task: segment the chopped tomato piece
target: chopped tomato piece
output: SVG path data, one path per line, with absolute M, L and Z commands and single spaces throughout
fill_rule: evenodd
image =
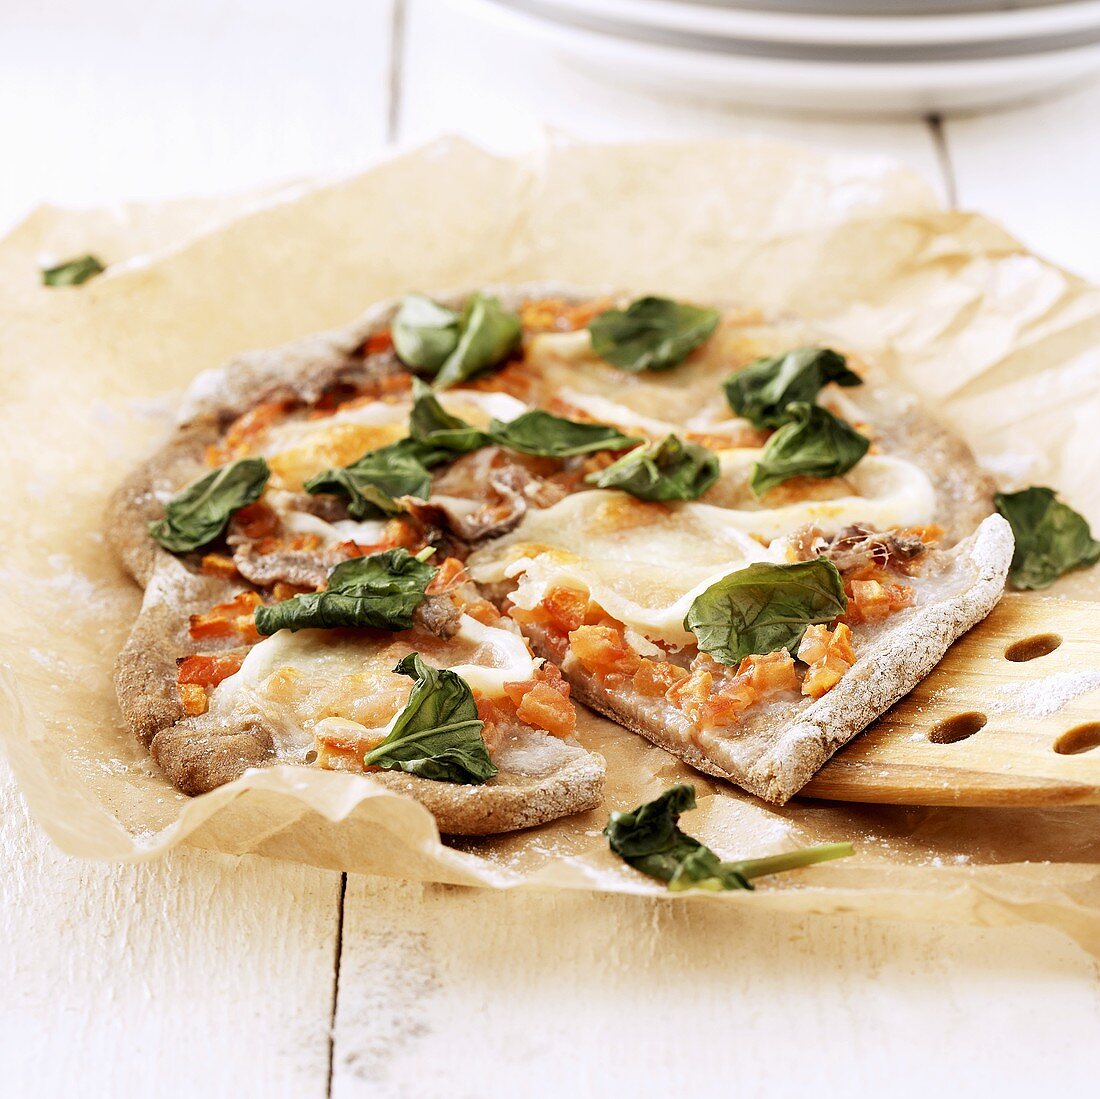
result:
M 239 593 L 233 600 L 214 606 L 208 613 L 190 616 L 190 636 L 195 639 L 239 637 L 250 643 L 260 641 L 260 636 L 255 627 L 254 611 L 263 602 L 257 592 L 247 591 Z
M 225 554 L 211 553 L 203 556 L 199 570 L 206 575 L 216 576 L 227 579 L 235 579 L 238 575 L 234 560 Z
M 541 603 L 550 623 L 565 633 L 569 633 L 585 624 L 589 610 L 589 601 L 587 595 L 574 589 L 564 588 L 556 588 L 548 593 Z
M 261 500 L 242 508 L 234 514 L 234 523 L 249 540 L 255 540 L 273 535 L 279 529 L 279 519 L 277 514 L 269 505 Z
M 260 403 L 236 419 L 230 426 L 222 440 L 221 449 L 223 459 L 239 457 L 247 454 L 256 438 L 284 416 L 293 406 L 295 402 L 288 400 L 278 400 Z
M 205 687 L 214 687 L 225 679 L 239 671 L 243 659 L 239 654 L 227 653 L 225 654 L 197 654 L 182 658 L 177 663 L 177 679 L 180 684 L 195 684 Z
M 851 630 L 846 623 L 838 623 L 832 631 L 823 625 L 812 625 L 808 628 L 798 649 L 798 658 L 810 665 L 802 684 L 802 694 L 812 698 L 820 698 L 837 684 L 856 661 Z
M 583 625 L 569 634 L 569 649 L 585 669 L 601 677 L 612 675 L 633 676 L 640 664 L 640 656 L 628 646 L 622 633 L 618 628 L 608 625 Z
M 751 655 L 743 659 L 738 669 L 738 675 L 747 675 L 752 688 L 761 696 L 800 688 L 792 656 L 785 648 L 776 652 L 760 655 Z
M 642 658 L 638 670 L 634 673 L 633 686 L 638 692 L 648 697 L 665 697 L 668 691 L 690 675 L 687 670 L 669 662 L 651 660 Z
M 273 587 L 272 592 L 274 600 L 280 602 L 291 598 L 296 595 L 312 592 L 313 588 L 296 585 L 281 581 L 276 581 Z
M 510 708 L 506 710 L 502 705 L 489 699 L 477 698 L 476 702 L 479 719 L 483 722 L 482 737 L 491 756 L 500 743 L 504 735 L 506 725 L 511 719 Z
M 742 660 L 736 671 L 721 664 L 704 654 L 695 659 L 690 676 L 673 686 L 665 697 L 679 707 L 692 722 L 701 728 L 721 727 L 736 724 L 747 710 L 774 694 L 789 690 L 797 690 L 799 685 L 792 658 L 785 649 L 774 653 L 750 655 Z
M 850 580 L 845 584 L 848 597 L 848 605 L 844 618 L 847 623 L 874 622 L 881 621 L 900 610 L 913 605 L 915 594 L 912 586 L 877 579 Z
M 426 588 L 426 594 L 431 595 L 440 594 L 456 587 L 468 579 L 463 563 L 455 557 L 448 557 L 441 564 L 438 571 Z
M 531 726 L 543 729 L 556 736 L 563 737 L 573 734 L 576 726 L 576 709 L 569 700 L 570 688 L 555 665 L 544 662 L 531 681 L 509 683 L 504 686 L 505 694 L 517 708 L 516 713 L 518 719 Z
M 393 342 L 391 333 L 389 329 L 385 329 L 374 333 L 368 337 L 363 347 L 363 352 L 365 356 L 385 353 L 393 347 Z
M 208 697 L 204 688 L 196 684 L 180 684 L 178 688 L 185 713 L 191 716 L 196 716 L 206 712 L 208 705 Z
M 575 731 L 577 720 L 576 711 L 569 699 L 545 682 L 536 682 L 533 686 L 523 697 L 517 708 L 517 717 L 526 724 L 543 729 L 557 737 L 567 737 Z

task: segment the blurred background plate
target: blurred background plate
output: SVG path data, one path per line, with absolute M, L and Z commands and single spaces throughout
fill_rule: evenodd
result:
M 995 14 L 1002 29 L 1020 25 L 999 17 L 1059 15 L 1058 30 L 1036 38 L 1010 33 L 1000 38 L 963 38 L 957 21 L 985 18 L 973 16 L 855 19 L 782 15 L 788 37 L 731 38 L 713 34 L 677 32 L 596 15 L 613 4 L 633 8 L 694 9 L 710 14 L 770 19 L 770 15 L 668 0 L 584 0 L 556 0 L 453 0 L 484 17 L 526 33 L 584 69 L 608 81 L 771 108 L 862 115 L 926 114 L 991 109 L 1057 92 L 1100 71 L 1100 3 L 1093 1 Z M 953 25 L 955 38 L 936 39 L 926 31 L 910 43 L 883 33 L 880 44 L 845 40 L 840 34 L 825 44 L 810 35 L 794 38 L 793 24 L 833 22 L 850 24 L 945 23 Z M 1076 20 L 1074 32 L 1067 32 L 1067 12 Z
M 1024 48 L 1039 47 L 1040 43 L 1090 34 L 1100 36 L 1100 0 L 1049 0 L 1045 5 L 1007 8 L 1003 0 L 993 9 L 994 0 L 971 0 L 991 5 L 991 10 L 977 12 L 945 4 L 944 0 L 931 0 L 922 8 L 910 2 L 894 4 L 886 0 L 864 0 L 864 13 L 877 9 L 878 14 L 848 14 L 832 3 L 825 15 L 821 4 L 800 13 L 785 7 L 795 0 L 776 0 L 775 10 L 755 10 L 752 4 L 719 4 L 702 0 L 496 0 L 508 6 L 547 20 L 573 23 L 621 36 L 664 36 L 668 38 L 695 35 L 708 39 L 820 45 L 940 47 L 955 44 L 1015 43 Z

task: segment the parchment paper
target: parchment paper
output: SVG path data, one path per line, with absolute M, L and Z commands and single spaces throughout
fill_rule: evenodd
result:
M 428 812 L 358 776 L 293 768 L 265 769 L 193 801 L 171 788 L 122 725 L 111 680 L 113 663 L 138 607 L 140 593 L 115 564 L 99 531 L 105 498 L 123 474 L 170 430 L 174 403 L 193 375 L 239 351 L 281 342 L 349 320 L 375 299 L 404 291 L 545 278 L 590 285 L 730 300 L 809 318 L 839 342 L 872 358 L 965 436 L 1006 488 L 1050 482 L 1100 527 L 1096 433 L 1100 424 L 1100 291 L 1028 253 L 998 226 L 979 216 L 944 212 L 923 181 L 895 164 L 756 142 L 585 146 L 559 140 L 523 160 L 498 158 L 463 143 L 444 141 L 393 159 L 344 182 L 230 200 L 83 213 L 40 210 L 0 245 L 0 374 L 4 500 L 1 738 L 34 814 L 64 851 L 103 859 L 146 860 L 183 841 L 222 851 L 261 853 L 351 871 L 501 888 L 568 888 L 663 893 L 610 855 L 600 832 L 610 807 L 629 808 L 678 780 L 695 782 L 701 806 L 684 824 L 727 857 L 754 856 L 810 842 L 853 839 L 859 856 L 764 882 L 756 894 L 678 895 L 669 903 L 713 903 L 989 923 L 1037 921 L 1056 925 L 1100 956 L 1100 814 L 1095 810 L 914 809 L 797 802 L 777 810 L 692 772 L 659 750 L 597 718 L 584 722 L 581 739 L 608 757 L 608 805 L 598 811 L 514 836 L 444 845 Z M 88 250 L 113 264 L 108 274 L 76 289 L 48 290 L 38 284 L 42 252 L 63 259 Z M 1097 578 L 1083 574 L 1060 583 L 1065 594 L 1097 596 Z

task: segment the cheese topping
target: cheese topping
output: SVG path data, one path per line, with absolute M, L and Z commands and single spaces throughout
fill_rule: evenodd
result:
M 272 487 L 298 491 L 306 480 L 327 469 L 350 464 L 368 452 L 386 446 L 407 436 L 411 401 L 403 399 L 396 401 L 375 401 L 342 409 L 322 418 L 290 418 L 274 425 L 266 431 L 255 453 L 267 458 L 272 471 Z M 512 420 L 527 410 L 527 405 L 508 394 L 470 390 L 449 390 L 437 396 L 446 411 L 481 429 L 487 428 L 491 419 Z
M 485 625 L 463 614 L 457 634 L 447 641 L 419 631 L 413 636 L 408 632 L 380 640 L 349 632 L 312 629 L 297 631 L 281 630 L 252 647 L 238 672 L 222 681 L 211 693 L 210 708 L 220 719 L 245 712 L 259 715 L 271 732 L 280 755 L 300 755 L 312 747 L 314 734 L 322 721 L 346 734 L 354 731 L 365 737 L 381 739 L 406 703 L 413 686 L 411 679 L 392 670 L 414 647 L 431 666 L 449 668 L 465 680 L 478 698 L 503 698 L 505 683 L 531 681 L 541 662 L 531 656 L 524 641 L 509 629 Z
M 321 538 L 326 546 L 352 541 L 364 545 L 372 545 L 380 542 L 385 538 L 386 520 L 340 520 L 330 523 L 310 513 L 292 510 L 283 510 L 277 507 L 284 530 L 293 533 L 303 533 L 314 534 Z

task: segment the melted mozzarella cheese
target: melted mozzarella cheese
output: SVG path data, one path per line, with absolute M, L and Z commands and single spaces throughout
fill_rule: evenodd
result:
M 527 405 L 511 395 L 501 392 L 486 392 L 475 390 L 452 389 L 437 394 L 437 398 L 444 409 L 451 414 L 461 417 L 476 428 L 483 429 L 487 427 L 490 420 L 494 418 L 507 422 L 516 418 L 527 411 Z
M 683 430 L 679 425 L 636 412 L 624 405 L 597 394 L 586 393 L 566 387 L 558 390 L 558 396 L 570 405 L 581 410 L 600 422 L 628 431 L 639 429 L 655 439 Z
M 515 531 L 470 557 L 467 565 L 474 580 L 494 584 L 520 575 L 520 585 L 512 597 L 518 606 L 533 607 L 554 587 L 584 591 L 607 612 L 645 638 L 682 646 L 692 639 L 681 623 L 696 594 L 735 568 L 773 557 L 771 551 L 727 521 L 723 509 L 690 503 L 672 507 L 641 502 L 624 493 L 598 490 L 575 494 L 546 509 L 529 511 Z
M 233 712 L 259 713 L 272 734 L 280 755 L 300 756 L 312 746 L 314 733 L 327 731 L 373 739 L 384 737 L 412 691 L 413 681 L 393 670 L 398 661 L 414 649 L 402 634 L 383 640 L 318 629 L 279 631 L 252 647 L 238 672 L 218 685 L 211 694 L 211 714 L 229 721 Z M 456 635 L 447 641 L 430 635 L 417 638 L 418 650 L 429 665 L 452 670 L 467 682 L 478 698 L 503 698 L 505 683 L 530 681 L 541 662 L 531 656 L 524 641 L 509 629 L 485 625 L 463 614 Z
M 321 418 L 291 418 L 274 425 L 266 432 L 256 453 L 267 458 L 271 467 L 273 487 L 299 491 L 305 481 L 326 469 L 350 464 L 369 451 L 386 446 L 407 436 L 411 401 L 403 399 L 396 401 L 375 401 L 342 409 Z M 451 390 L 437 396 L 444 409 L 480 429 L 487 428 L 491 419 L 511 420 L 525 412 L 527 405 L 504 393 L 469 390 Z
M 385 534 L 386 520 L 367 520 L 361 521 L 341 520 L 331 523 L 311 513 L 291 510 L 279 510 L 280 518 L 284 529 L 293 533 L 308 533 L 318 535 L 327 546 L 353 540 L 362 545 L 371 545 L 382 541 Z
M 503 697 L 505 683 L 525 682 L 533 677 L 540 662 L 531 656 L 523 639 L 509 630 L 485 625 L 464 614 L 456 637 L 474 646 L 475 663 L 465 663 L 452 666 L 452 670 L 466 681 L 477 694 L 484 698 Z
M 768 507 L 762 506 L 749 487 L 752 468 L 763 452 L 761 448 L 743 448 L 719 452 L 721 475 L 719 483 L 707 493 L 704 499 L 721 505 L 729 514 L 728 520 L 740 529 L 769 541 L 785 536 L 806 525 L 818 525 L 827 530 L 836 530 L 854 523 L 866 523 L 878 529 L 926 524 L 932 521 L 936 504 L 934 488 L 926 475 L 912 463 L 899 458 L 868 454 L 842 478 L 822 479 L 816 483 L 802 483 L 798 489 L 805 495 L 820 493 L 820 498 L 795 500 Z
M 384 440 L 380 446 L 406 435 L 412 404 L 408 398 L 394 401 L 374 401 L 338 410 L 330 415 L 317 418 L 290 418 L 269 428 L 257 453 L 270 457 L 290 449 L 337 437 L 351 427 L 364 428 L 363 437 L 368 438 L 373 434 Z M 493 417 L 506 421 L 516 418 L 528 409 L 523 402 L 505 393 L 452 389 L 436 395 L 445 411 L 467 420 L 474 427 L 485 428 Z

